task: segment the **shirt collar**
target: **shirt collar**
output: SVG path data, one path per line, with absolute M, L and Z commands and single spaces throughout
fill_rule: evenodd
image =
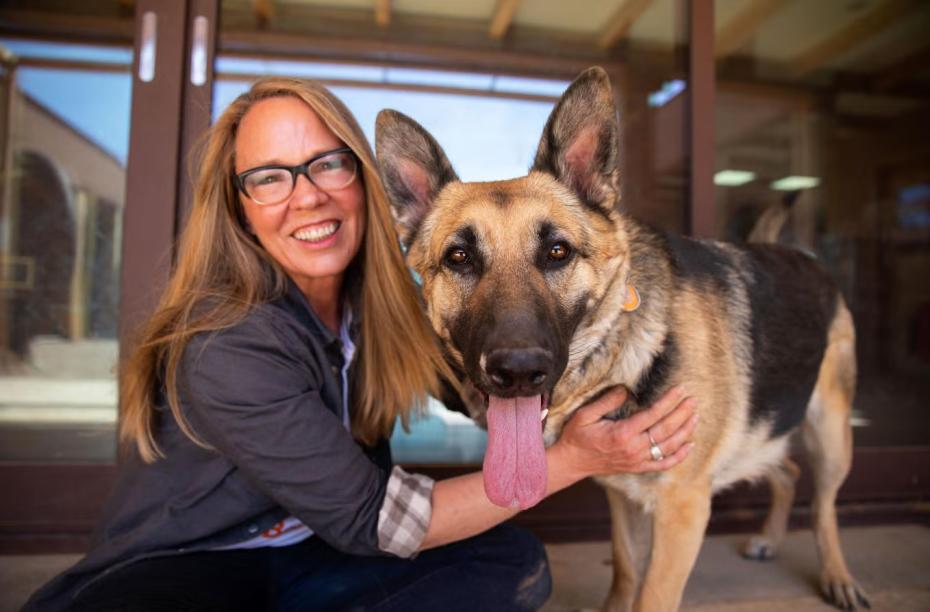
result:
M 287 278 L 287 289 L 284 299 L 289 309 L 295 313 L 302 321 L 309 330 L 320 339 L 321 343 L 326 346 L 338 341 L 339 337 L 321 321 L 303 293 L 292 279 Z
M 354 353 L 355 347 L 353 340 L 357 332 L 358 322 L 355 317 L 350 302 L 346 302 L 343 307 L 343 314 L 338 335 L 334 332 L 320 320 L 318 316 L 303 293 L 292 279 L 287 278 L 287 290 L 284 298 L 290 309 L 294 311 L 311 332 L 318 337 L 324 346 L 328 346 L 338 343 L 343 353 Z

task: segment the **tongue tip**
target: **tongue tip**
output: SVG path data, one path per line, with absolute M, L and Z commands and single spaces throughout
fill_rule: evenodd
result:
M 485 491 L 486 495 L 491 502 L 499 507 L 525 510 L 538 504 L 544 498 L 544 490 L 529 492 L 524 492 L 522 497 L 516 495 L 512 493 L 509 494 L 501 491 L 496 491 L 494 487 L 489 485 L 488 480 L 485 478 Z

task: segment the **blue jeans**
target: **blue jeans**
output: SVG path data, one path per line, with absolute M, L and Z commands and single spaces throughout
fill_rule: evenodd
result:
M 357 611 L 514 611 L 539 609 L 551 593 L 551 580 L 545 551 L 540 541 L 528 531 L 505 524 L 470 539 L 426 551 L 411 560 L 388 557 L 365 557 L 340 553 L 315 536 L 289 547 L 205 552 L 143 560 L 108 575 L 86 589 L 71 610 L 117 611 L 257 611 L 264 610 L 287 611 L 348 610 Z

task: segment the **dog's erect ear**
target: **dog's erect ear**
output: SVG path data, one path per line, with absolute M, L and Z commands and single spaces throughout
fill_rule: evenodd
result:
M 608 211 L 613 209 L 619 197 L 619 149 L 617 115 L 608 74 L 601 68 L 593 67 L 583 72 L 567 89 L 551 114 L 544 128 L 532 170 L 550 173 L 567 186 L 587 205 Z
M 401 241 L 405 247 L 409 247 L 440 190 L 447 184 L 458 179 L 440 146 L 424 128 L 408 117 L 398 112 L 387 109 L 379 113 L 376 122 L 376 152 L 384 185 L 392 204 L 394 215 L 400 227 Z

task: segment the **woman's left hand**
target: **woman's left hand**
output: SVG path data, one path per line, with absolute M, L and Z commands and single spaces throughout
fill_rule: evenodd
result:
M 636 473 L 664 471 L 676 465 L 685 459 L 693 446 L 690 440 L 698 420 L 695 399 L 687 397 L 682 387 L 675 387 L 667 392 L 649 408 L 617 422 L 601 418 L 623 404 L 628 393 L 624 387 L 616 387 L 601 397 L 576 411 L 566 424 L 559 440 L 551 449 L 566 463 L 565 468 L 580 479 L 588 476 L 623 472 Z M 658 448 L 658 460 L 653 455 L 653 440 Z

